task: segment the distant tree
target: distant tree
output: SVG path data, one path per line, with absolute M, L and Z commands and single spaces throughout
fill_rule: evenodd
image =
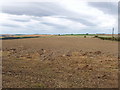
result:
M 85 34 L 88 35 L 88 33 Z
M 98 37 L 98 35 L 93 36 L 96 37 Z

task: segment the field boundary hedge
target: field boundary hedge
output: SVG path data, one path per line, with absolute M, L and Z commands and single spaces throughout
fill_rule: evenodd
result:
M 109 40 L 116 41 L 120 41 L 120 37 L 102 37 L 98 36 L 95 38 L 99 38 L 103 40 Z
M 0 39 L 4 40 L 11 39 L 18 39 L 31 38 L 38 38 L 40 36 L 36 36 L 32 37 L 8 37 L 0 38 Z

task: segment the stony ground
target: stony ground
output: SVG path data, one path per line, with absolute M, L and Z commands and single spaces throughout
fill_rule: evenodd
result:
M 3 40 L 2 57 L 2 67 L 3 87 L 8 88 L 25 87 L 23 88 L 31 87 L 35 88 L 42 87 L 47 88 L 45 87 L 66 88 L 86 88 L 84 87 L 91 88 L 113 88 L 118 87 L 118 59 L 117 55 L 118 47 L 118 43 L 115 41 L 111 41 L 103 40 L 92 38 L 67 37 L 66 37 L 46 37 L 42 38 L 25 39 L 11 40 Z

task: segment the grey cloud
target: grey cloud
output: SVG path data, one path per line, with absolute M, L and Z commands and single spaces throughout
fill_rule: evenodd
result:
M 55 24 L 46 22 L 43 22 L 41 23 L 49 26 L 52 26 L 56 28 L 63 29 L 68 28 L 62 25 Z
M 87 26 L 94 26 L 97 25 L 91 22 L 86 19 L 82 18 L 69 17 L 67 17 L 67 19 L 71 19 L 70 20 L 78 22 L 83 24 Z
M 61 6 L 57 3 L 53 2 L 41 2 L 37 3 L 33 2 L 35 3 L 20 3 L 16 5 L 9 6 L 5 6 L 4 4 L 2 11 L 3 10 L 4 13 L 6 13 L 18 15 L 29 15 L 42 17 L 43 16 L 52 16 L 56 15 L 67 16 L 65 17 L 59 17 L 61 18 L 70 19 L 71 21 L 75 21 L 81 23 L 85 25 L 91 26 L 95 26 L 96 24 L 93 23 L 82 17 L 83 18 L 79 18 L 82 16 L 77 13 L 67 10 Z M 15 21 L 26 22 L 26 20 L 23 20 L 15 19 Z M 33 19 L 37 19 L 39 18 L 35 18 Z
M 19 25 L 9 24 L 1 24 L 1 26 L 10 27 L 21 27 Z
M 29 15 L 42 17 L 43 16 L 53 16 L 57 15 L 61 16 L 65 16 L 72 17 L 70 16 L 74 17 L 78 17 L 79 16 L 78 13 L 77 13 L 67 10 L 58 3 L 52 2 L 43 2 L 35 3 L 37 2 L 31 3 L 33 2 L 29 3 L 25 3 L 26 2 L 22 3 L 18 3 L 15 5 L 10 6 L 12 5 L 6 5 L 8 6 L 4 5 L 2 7 L 2 12 L 5 13 L 13 14 L 18 15 Z
M 40 16 L 45 16 L 56 15 L 60 14 L 59 15 L 64 12 L 65 12 L 67 11 L 63 9 L 59 4 L 48 2 L 42 2 L 38 3 L 19 3 L 16 5 L 11 6 L 7 6 L 3 5 L 2 8 L 2 12 L 12 14 L 21 15 L 25 15 L 23 14 L 27 15 Z
M 88 14 L 88 16 L 79 15 L 81 14 L 67 10 L 63 7 L 57 3 L 49 2 L 32 3 L 27 3 L 23 2 L 25 3 L 18 3 L 15 5 L 10 6 L 9 4 L 8 6 L 4 5 L 2 7 L 2 11 L 3 13 L 7 13 L 17 15 L 26 15 L 27 16 L 31 15 L 35 17 L 26 18 L 22 18 L 24 19 L 17 17 L 19 18 L 11 18 L 11 20 L 18 22 L 29 22 L 31 18 L 32 19 L 35 20 L 42 21 L 42 17 L 47 16 L 57 16 L 57 18 L 63 18 L 80 23 L 84 24 L 84 25 L 88 26 L 92 26 L 92 29 L 93 30 L 86 29 L 81 31 L 84 31 L 82 32 L 91 31 L 88 33 L 93 32 L 97 31 L 96 30 L 95 28 L 93 31 L 94 26 L 97 26 L 98 23 L 94 23 L 90 21 L 91 15 L 90 18 Z M 51 32 L 55 33 L 60 32 L 60 33 L 64 32 L 62 33 L 73 32 L 80 32 L 78 31 L 69 29 L 69 27 L 65 27 L 64 25 L 60 25 L 51 23 L 48 23 L 47 20 L 39 23 L 44 24 L 47 26 L 51 26 L 54 27 L 54 30 L 49 30 L 51 31 L 44 29 L 46 30 L 41 29 L 41 26 L 38 24 L 37 28 L 36 26 L 29 25 L 28 29 L 23 27 L 19 28 L 21 26 L 17 25 L 9 24 L 4 24 L 2 25 L 8 27 L 12 28 L 11 30 L 13 30 L 13 28 L 16 30 L 19 29 L 23 30 L 23 32 L 27 32 L 27 30 L 32 30 L 29 32 L 35 33 L 39 33 L 41 32 L 46 33 Z M 87 4 L 102 11 L 105 13 L 111 14 L 113 15 L 117 15 L 117 7 L 116 3 L 111 3 L 107 2 L 109 3 L 101 2 L 103 3 L 99 2 L 101 3 L 95 2 L 90 2 Z M 16 28 L 14 28 L 15 26 Z M 88 27 L 90 28 L 91 28 L 91 27 Z
M 31 20 L 27 20 L 19 19 L 12 19 L 13 21 L 22 22 L 29 22 Z
M 116 2 L 90 2 L 87 4 L 93 7 L 96 7 L 97 8 L 105 13 L 110 14 L 117 15 L 118 11 L 118 3 Z

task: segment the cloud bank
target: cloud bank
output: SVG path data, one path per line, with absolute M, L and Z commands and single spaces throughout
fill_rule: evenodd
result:
M 111 33 L 111 31 L 114 26 L 116 34 L 117 32 L 117 15 L 118 15 L 117 11 L 118 7 L 117 2 L 81 2 L 77 0 L 63 0 L 65 1 L 47 2 L 23 2 L 17 3 L 19 2 L 11 3 L 4 3 L 2 6 L 2 12 L 0 13 L 1 21 L 0 23 L 2 32 L 0 33 L 3 34 L 56 34 L 75 33 Z

